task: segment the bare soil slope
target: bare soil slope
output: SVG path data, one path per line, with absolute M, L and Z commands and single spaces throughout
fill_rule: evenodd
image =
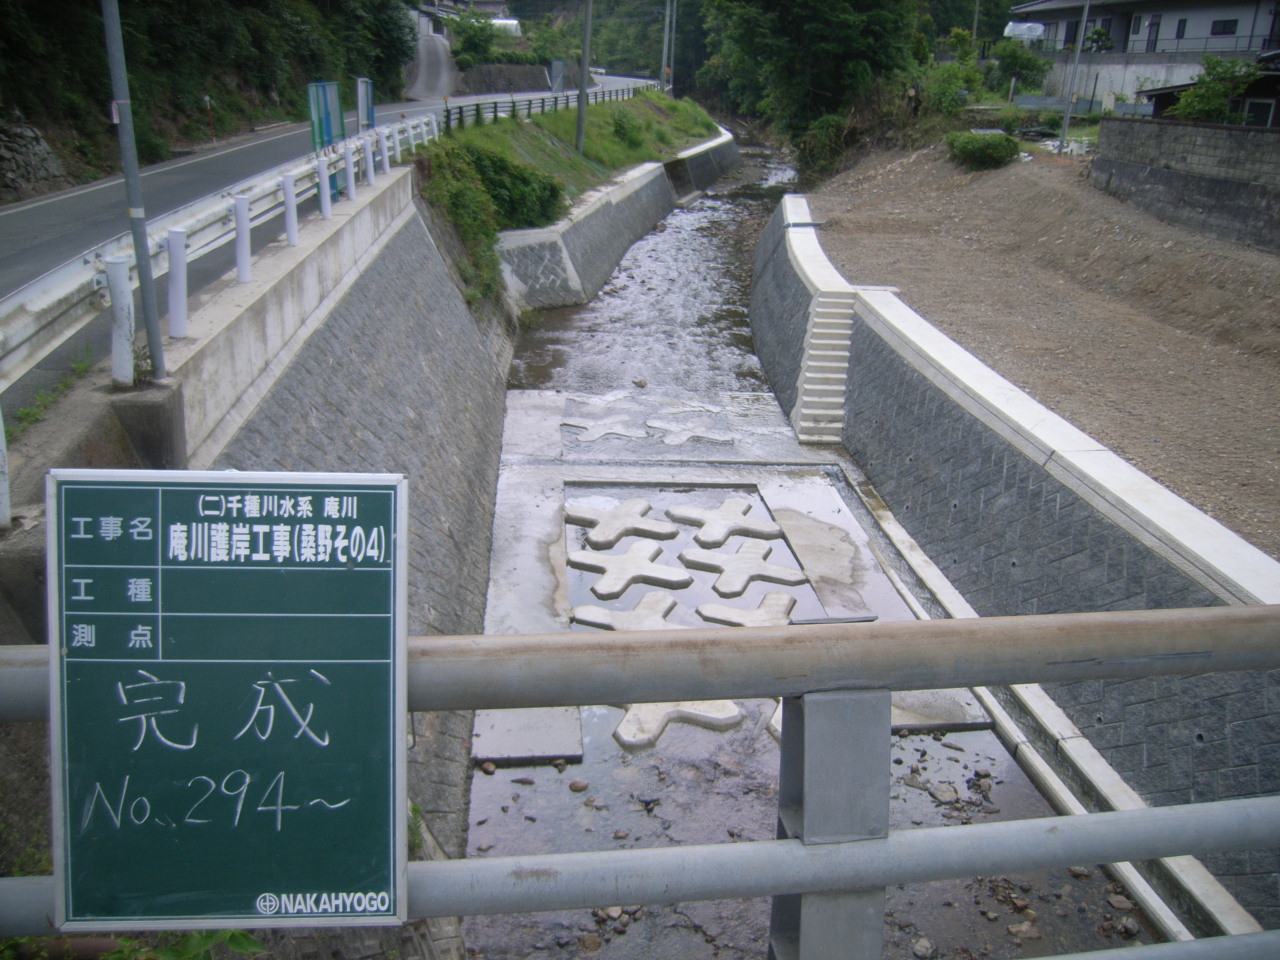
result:
M 810 199 L 824 248 L 850 282 L 897 286 L 905 302 L 988 365 L 1147 473 L 1275 557 L 1280 557 L 1280 404 L 1280 258 L 1163 223 L 1091 186 L 1081 161 L 1046 155 L 983 174 L 963 171 L 935 147 L 912 152 L 876 153 L 827 183 Z

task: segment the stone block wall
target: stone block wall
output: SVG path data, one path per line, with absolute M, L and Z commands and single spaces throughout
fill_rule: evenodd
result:
M 584 196 L 566 218 L 550 228 L 506 231 L 500 235 L 498 250 L 507 287 L 517 304 L 523 309 L 540 309 L 586 303 L 601 289 L 628 249 L 674 209 L 679 194 L 704 188 L 740 162 L 737 144 L 730 134 L 723 132 L 719 137 L 687 152 L 666 165 L 652 163 L 636 168 L 608 187 Z
M 1280 565 L 1143 475 L 1004 380 L 914 313 L 891 292 L 856 289 L 856 307 L 846 386 L 842 443 L 902 525 L 980 616 L 1280 602 Z M 1049 693 L 1120 775 L 1150 804 L 1209 801 L 1280 791 L 1280 670 L 1269 672 L 1058 684 Z M 813 294 L 802 276 L 822 275 L 831 265 L 778 254 L 781 234 L 810 230 L 798 221 L 786 230 L 780 209 L 758 245 L 750 320 L 763 366 L 785 405 L 786 384 L 794 382 L 800 348 L 787 342 L 806 333 L 801 315 Z M 1280 882 L 1274 850 L 1205 858 L 1207 864 L 1263 926 L 1280 927 Z
M 1126 200 L 1164 220 L 1265 249 L 1280 251 L 1280 159 L 1280 129 L 1188 123 L 1168 120 L 1146 121 L 1105 118 L 1100 128 L 1098 150 L 1088 175 L 1096 186 Z
M 790 258 L 787 241 L 788 227 L 785 204 L 779 204 L 756 245 L 749 311 L 754 345 L 772 389 L 782 408 L 789 416 L 796 402 L 812 293 L 805 281 L 805 273 L 796 269 Z

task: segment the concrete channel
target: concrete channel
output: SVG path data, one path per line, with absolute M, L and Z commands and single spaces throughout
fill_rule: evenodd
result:
M 765 151 L 746 148 L 744 165 L 669 217 L 631 248 L 593 303 L 545 312 L 523 336 L 512 365 L 494 527 L 486 634 L 784 623 L 831 618 L 905 620 L 928 616 L 894 542 L 857 492 L 864 478 L 839 448 L 801 445 L 770 389 L 754 352 L 747 316 L 751 247 L 792 175 Z M 481 712 L 476 719 L 468 856 L 475 857 L 772 839 L 775 835 L 778 762 L 776 703 L 762 700 Z M 1097 865 L 896 887 L 887 892 L 884 957 L 1032 957 L 1159 940 L 1158 934 L 1122 888 Z M 969 690 L 943 690 L 895 697 L 889 781 L 893 829 L 1051 816 L 1053 812 L 992 731 L 990 718 Z M 464 920 L 464 939 L 473 957 L 757 958 L 768 951 L 769 901 L 757 900 L 678 904 L 601 904 L 595 909 Z

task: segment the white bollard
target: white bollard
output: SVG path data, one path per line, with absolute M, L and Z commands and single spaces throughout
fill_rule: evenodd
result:
M 328 158 L 323 154 L 317 158 L 316 166 L 317 180 L 317 188 L 321 218 L 327 220 L 332 218 L 332 198 L 330 190 L 330 178 Z
M 171 228 L 168 232 L 167 245 L 169 261 L 168 292 L 168 328 L 170 337 L 180 338 L 188 336 L 187 323 L 187 267 L 186 230 L 179 228 Z
M 234 210 L 236 230 L 235 249 L 238 282 L 245 283 L 251 280 L 250 196 L 242 194 L 234 197 Z
M 391 161 L 386 132 L 379 130 L 378 134 L 379 150 L 381 158 L 382 172 L 384 176 L 389 176 L 391 172 Z
M 401 132 L 398 126 L 392 130 L 392 139 L 394 146 L 395 163 L 399 164 L 402 160 Z M 406 130 L 412 129 L 406 125 Z
M 353 144 L 350 139 L 343 142 L 343 148 L 346 194 L 348 200 L 353 200 L 356 195 L 356 174 Z
M 372 187 L 376 185 L 376 177 L 373 148 L 372 142 L 370 137 L 366 135 L 362 139 L 365 176 L 366 182 L 368 186 Z
M 112 336 L 111 371 L 113 383 L 120 387 L 131 387 L 134 382 L 134 348 L 135 332 L 133 294 L 130 279 L 130 258 L 122 256 L 105 257 L 109 293 L 111 298 L 113 319 Z
M 285 229 L 288 245 L 295 247 L 299 244 L 296 188 L 294 174 L 285 172 L 282 176 L 282 187 L 284 206 Z

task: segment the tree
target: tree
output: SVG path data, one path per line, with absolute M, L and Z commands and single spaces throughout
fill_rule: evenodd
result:
M 997 63 L 994 73 L 995 88 L 1000 91 L 1007 90 L 1010 81 L 1016 79 L 1021 87 L 1039 88 L 1053 65 L 1050 61 L 1041 57 L 1017 41 L 1006 39 L 997 44 L 991 52 Z
M 463 55 L 472 57 L 478 62 L 487 62 L 498 33 L 491 19 L 469 9 L 450 21 L 449 28 L 454 38 L 453 51 L 455 55 Z
M 1174 106 L 1167 111 L 1168 115 L 1187 121 L 1214 123 L 1240 122 L 1231 112 L 1232 101 L 1240 97 L 1248 86 L 1261 75 L 1257 64 L 1242 60 L 1229 60 L 1206 54 L 1202 60 L 1205 69 L 1196 79 L 1194 85 L 1183 93 Z
M 905 8 L 900 0 L 796 0 L 784 6 L 770 0 L 708 0 L 709 49 L 720 61 L 717 72 L 737 95 L 760 92 L 759 106 L 784 133 L 798 141 L 821 116 L 841 116 L 870 91 L 877 78 L 908 66 L 915 11 Z M 754 83 L 734 83 L 735 76 L 754 76 Z

